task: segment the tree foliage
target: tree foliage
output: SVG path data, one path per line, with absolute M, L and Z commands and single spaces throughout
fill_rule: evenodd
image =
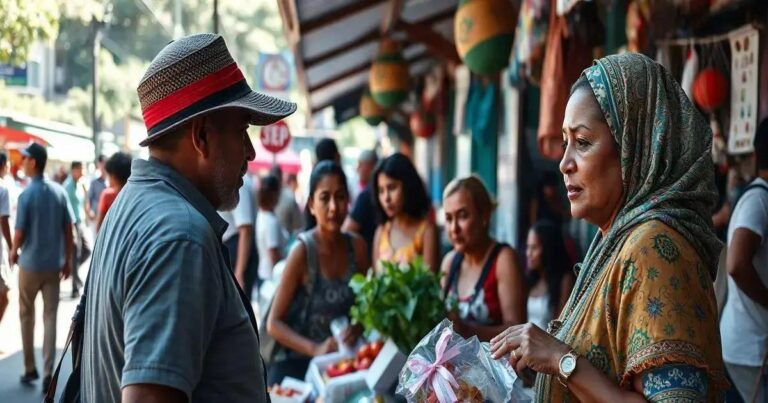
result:
M 29 46 L 36 40 L 48 41 L 54 38 L 58 30 L 58 24 L 60 13 L 58 0 L 38 0 L 33 2 L 25 0 L 3 0 L 0 4 L 0 62 L 8 64 L 20 64 L 26 62 Z

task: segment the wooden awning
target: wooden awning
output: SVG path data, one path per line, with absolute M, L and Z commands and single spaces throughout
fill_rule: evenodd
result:
M 441 62 L 460 62 L 453 40 L 453 19 L 459 0 L 277 0 L 289 43 L 294 53 L 299 84 L 307 96 L 309 110 L 313 113 L 347 98 L 346 103 L 355 102 L 368 82 L 371 63 L 378 49 L 379 40 L 384 36 L 388 36 L 400 42 L 412 77 L 423 75 L 434 65 Z

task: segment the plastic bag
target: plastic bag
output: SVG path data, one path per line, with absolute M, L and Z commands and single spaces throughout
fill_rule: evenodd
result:
M 448 403 L 457 402 L 498 402 L 523 403 L 532 401 L 530 396 L 523 391 L 523 385 L 512 368 L 506 360 L 495 361 L 491 356 L 488 343 L 482 343 L 474 336 L 467 340 L 455 333 L 451 322 L 447 318 L 423 338 L 410 354 L 406 364 L 400 375 L 396 393 L 406 398 L 408 402 Z

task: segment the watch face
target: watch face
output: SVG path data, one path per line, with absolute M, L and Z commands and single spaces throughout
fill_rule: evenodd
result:
M 565 373 L 569 373 L 573 371 L 575 369 L 576 363 L 576 359 L 572 356 L 564 356 L 561 362 L 561 371 Z

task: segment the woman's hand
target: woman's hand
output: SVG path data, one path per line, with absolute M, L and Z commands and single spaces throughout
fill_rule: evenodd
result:
M 338 347 L 336 341 L 333 337 L 328 337 L 324 342 L 316 344 L 313 352 L 313 356 L 318 356 L 328 354 L 337 351 Z
M 491 340 L 490 346 L 493 359 L 499 359 L 508 354 L 510 363 L 515 369 L 517 373 L 522 373 L 525 368 L 529 368 L 537 372 L 551 375 L 559 373 L 559 362 L 562 356 L 566 354 L 571 350 L 569 346 L 533 324 L 527 324 L 512 326 Z

